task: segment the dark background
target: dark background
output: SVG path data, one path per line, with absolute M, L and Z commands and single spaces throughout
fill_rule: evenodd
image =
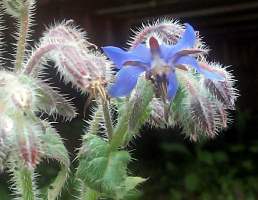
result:
M 133 156 L 136 160 L 131 167 L 133 174 L 150 178 L 142 185 L 139 199 L 194 199 L 204 199 L 248 200 L 258 199 L 258 160 L 258 94 L 258 52 L 258 1 L 244 0 L 155 0 L 151 1 L 145 0 L 96 0 L 92 1 L 84 0 L 38 0 L 36 18 L 34 37 L 36 42 L 48 24 L 56 23 L 66 19 L 72 19 L 82 28 L 86 30 L 91 41 L 99 46 L 110 45 L 125 47 L 131 33 L 129 29 L 139 27 L 144 22 L 152 21 L 160 17 L 171 17 L 179 20 L 183 23 L 188 22 L 203 36 L 206 43 L 212 50 L 209 57 L 211 61 L 215 60 L 226 65 L 230 65 L 237 82 L 237 87 L 240 91 L 241 96 L 237 99 L 237 109 L 231 113 L 233 122 L 226 131 L 220 133 L 216 139 L 193 143 L 189 141 L 176 129 L 159 130 L 146 126 L 142 128 L 141 135 L 130 146 Z M 61 87 L 63 92 L 75 97 L 74 101 L 80 113 L 79 117 L 70 124 L 62 124 L 58 126 L 73 159 L 75 150 L 79 147 L 83 128 L 84 127 L 82 109 L 86 98 L 75 91 L 68 85 L 64 85 L 56 79 L 56 71 L 49 69 L 53 84 Z M 48 177 L 54 176 L 56 169 L 45 170 L 47 166 L 43 165 L 38 170 L 45 174 L 41 181 L 43 186 L 48 181 Z M 70 199 L 68 194 L 64 193 L 63 198 Z M 7 18 L 9 25 L 13 22 Z M 10 27 L 8 31 L 14 31 Z

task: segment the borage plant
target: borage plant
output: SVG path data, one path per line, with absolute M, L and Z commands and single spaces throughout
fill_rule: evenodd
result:
M 132 158 L 126 147 L 134 137 L 138 135 L 140 127 L 145 123 L 162 128 L 180 126 L 187 137 L 195 141 L 201 137 L 214 138 L 222 128 L 226 128 L 228 124 L 228 110 L 234 109 L 237 95 L 232 74 L 219 64 L 207 61 L 208 50 L 203 43 L 195 30 L 188 24 L 181 25 L 176 21 L 165 19 L 146 26 L 135 32 L 135 36 L 130 40 L 128 50 L 110 46 L 102 48 L 107 57 L 93 44 L 87 41 L 85 33 L 74 26 L 72 21 L 68 21 L 49 27 L 37 44 L 32 48 L 28 47 L 28 41 L 30 36 L 32 16 L 35 2 L 31 0 L 2 0 L 3 12 L 12 16 L 18 26 L 18 32 L 14 37 L 17 41 L 14 57 L 13 67 L 8 69 L 2 61 L 0 75 L 0 166 L 2 171 L 6 170 L 12 177 L 12 183 L 11 190 L 15 199 L 27 200 L 42 199 L 54 200 L 58 198 L 69 174 L 70 162 L 68 153 L 57 131 L 47 119 L 42 118 L 42 112 L 51 115 L 62 115 L 68 122 L 76 116 L 76 111 L 70 101 L 49 85 L 48 80 L 42 80 L 42 74 L 47 72 L 45 67 L 49 60 L 53 61 L 62 79 L 67 83 L 71 83 L 84 94 L 89 94 L 89 99 L 95 101 L 91 119 L 87 122 L 87 126 L 77 158 L 79 162 L 77 169 L 74 175 L 79 193 L 76 198 L 90 200 L 103 199 L 125 199 L 137 193 L 136 186 L 147 179 L 139 177 L 130 176 L 127 167 Z M 40 190 L 37 186 L 37 179 L 36 168 L 44 159 L 55 159 L 60 163 L 61 169 L 53 183 L 46 190 Z M 118 71 L 117 76 L 112 68 L 112 62 Z

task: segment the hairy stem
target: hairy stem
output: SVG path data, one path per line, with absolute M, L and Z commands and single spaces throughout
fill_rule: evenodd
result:
M 110 145 L 111 151 L 113 151 L 115 150 L 124 144 L 124 139 L 127 133 L 128 126 L 129 114 L 128 116 L 129 108 L 129 102 L 127 102 L 126 108 L 124 113 L 123 113 L 119 119 L 118 123 L 114 132 Z
M 49 186 L 48 191 L 48 200 L 53 200 L 57 199 L 60 194 L 65 183 L 67 179 L 68 171 L 67 167 L 63 166 L 62 167 L 62 168 L 58 174 L 58 175 L 53 183 Z
M 13 174 L 13 180 L 15 187 L 16 193 L 18 197 L 17 199 L 22 200 L 36 200 L 40 199 L 38 197 L 37 199 L 35 185 L 33 182 L 33 171 L 32 171 L 25 167 L 19 167 L 19 169 L 16 165 L 14 168 L 13 166 L 11 170 Z
M 20 26 L 19 31 L 19 36 L 17 46 L 16 58 L 15 63 L 15 67 L 16 71 L 20 70 L 22 66 L 22 64 L 24 60 L 26 44 L 27 36 L 28 36 L 29 26 L 30 15 L 29 12 L 29 2 L 26 2 L 22 8 L 21 9 L 21 14 L 19 18 L 19 22 Z
M 113 134 L 113 126 L 110 114 L 109 107 L 107 101 L 106 102 L 103 98 L 102 100 L 102 104 L 103 112 L 104 116 L 105 124 L 107 131 L 109 139 L 111 139 Z
M 153 97 L 154 93 L 153 87 L 151 82 L 144 79 L 139 79 L 137 85 L 135 89 L 135 93 L 125 102 L 124 103 L 124 109 L 119 113 L 120 115 L 118 121 L 118 123 L 115 129 L 114 134 L 110 143 L 111 152 L 112 151 L 113 151 L 120 147 L 124 146 L 132 139 L 135 134 L 137 134 L 141 126 L 142 125 L 143 125 L 149 114 L 148 110 L 148 106 L 151 101 Z
M 41 46 L 32 54 L 31 55 L 25 66 L 24 73 L 28 74 L 32 74 L 31 73 L 34 69 L 41 61 L 41 60 L 44 56 L 44 55 L 48 53 L 52 50 L 56 48 L 56 45 L 54 44 L 46 44 L 48 45 Z

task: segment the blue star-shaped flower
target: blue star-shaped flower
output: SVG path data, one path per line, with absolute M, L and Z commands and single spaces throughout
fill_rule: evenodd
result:
M 158 84 L 165 81 L 166 83 L 166 97 L 170 100 L 175 96 L 178 88 L 178 82 L 175 73 L 175 68 L 185 68 L 185 65 L 190 66 L 200 73 L 201 73 L 207 78 L 214 80 L 224 80 L 224 76 L 214 71 L 210 71 L 199 65 L 196 58 L 191 55 L 202 52 L 199 50 L 193 49 L 196 41 L 196 37 L 194 29 L 189 24 L 185 24 L 186 29 L 181 39 L 174 45 L 167 45 L 163 44 L 159 45 L 158 41 L 152 36 L 149 40 L 149 47 L 143 44 L 139 44 L 136 48 L 128 51 L 125 51 L 119 48 L 111 46 L 104 47 L 102 48 L 106 55 L 115 63 L 116 67 L 119 71 L 117 75 L 116 80 L 113 85 L 109 88 L 109 94 L 113 97 L 117 97 L 128 96 L 135 86 L 139 75 L 145 72 Z

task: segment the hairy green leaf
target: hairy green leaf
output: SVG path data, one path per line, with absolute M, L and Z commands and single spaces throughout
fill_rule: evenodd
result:
M 97 191 L 107 197 L 110 197 L 118 199 L 122 199 L 127 193 L 135 188 L 139 183 L 143 182 L 143 178 L 133 177 L 127 177 L 127 165 L 131 158 L 128 152 L 124 151 L 110 151 L 109 143 L 108 143 L 98 136 L 89 134 L 84 137 L 83 146 L 81 150 L 79 160 L 81 161 L 77 170 L 77 177 L 81 179 L 87 186 L 96 191 Z
M 39 96 L 38 101 L 39 101 L 37 106 L 42 110 L 49 114 L 53 114 L 56 113 L 64 117 L 69 120 L 70 120 L 76 116 L 77 114 L 74 107 L 71 103 L 71 102 L 66 99 L 63 96 L 53 89 L 47 84 L 43 82 L 39 82 L 38 85 L 39 85 L 38 90 Z
M 44 156 L 48 159 L 53 159 L 57 160 L 60 164 L 61 165 L 61 169 L 58 174 L 54 181 L 51 183 L 48 189 L 48 200 L 54 200 L 58 198 L 67 179 L 69 171 L 70 163 L 68 152 L 64 145 L 62 140 L 58 133 L 57 134 L 56 130 L 46 123 L 45 122 L 46 127 L 45 128 L 45 132 L 46 133 L 41 136 L 42 143 L 43 141 L 42 147 Z

